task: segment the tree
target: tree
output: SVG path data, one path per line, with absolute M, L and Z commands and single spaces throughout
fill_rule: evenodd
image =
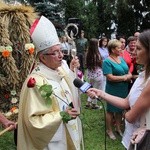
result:
M 43 15 L 53 22 L 53 23 L 55 26 L 59 36 L 61 36 L 62 32 L 63 32 L 64 24 L 64 16 L 62 4 L 62 1 L 58 0 L 52 0 L 50 1 L 46 0 L 48 1 L 39 2 L 35 1 L 37 2 L 33 4 L 37 13 L 38 11 L 40 15 Z
M 87 35 L 89 38 L 95 36 L 97 37 L 104 34 L 109 37 L 110 37 L 111 33 L 115 31 L 119 34 L 123 34 L 127 36 L 134 35 L 132 34 L 136 31 L 142 31 L 146 29 L 150 28 L 150 1 L 148 0 L 139 0 L 141 1 L 133 0 L 17 0 L 20 2 L 24 4 L 29 4 L 29 3 L 36 8 L 36 11 L 40 12 L 40 14 L 45 16 L 49 18 L 55 25 L 57 29 L 62 31 L 65 27 L 67 25 L 69 17 L 70 18 L 75 18 L 80 19 L 81 23 L 83 24 L 82 28 L 86 31 Z M 114 24 L 117 26 L 114 28 L 112 28 L 112 24 Z M 10 0 L 5 0 L 6 2 L 10 2 Z
M 84 7 L 84 12 L 80 17 L 81 21 L 82 20 L 84 28 L 86 32 L 87 37 L 90 38 L 97 37 L 98 39 L 99 33 L 98 31 L 99 27 L 99 21 L 98 14 L 97 3 L 91 2 L 89 4 Z
M 132 7 L 125 1 L 118 1 L 117 6 L 117 17 L 116 15 L 118 27 L 117 31 L 119 35 L 126 35 L 127 37 L 133 35 L 133 34 L 137 29 L 137 25 L 134 11 Z
M 111 32 L 114 32 L 111 29 L 111 25 L 112 21 L 115 21 L 116 20 L 115 13 L 116 15 L 115 9 L 115 5 L 113 4 L 115 4 L 114 0 L 113 1 L 111 0 L 100 0 L 98 3 L 98 8 L 99 24 L 99 32 L 100 36 L 106 35 L 104 36 L 110 37 Z
M 84 10 L 84 0 L 80 0 L 74 1 L 76 0 L 64 0 L 63 3 L 63 5 L 65 13 L 64 16 L 65 14 L 65 21 L 67 22 L 69 18 L 81 18 L 79 17 L 83 14 Z

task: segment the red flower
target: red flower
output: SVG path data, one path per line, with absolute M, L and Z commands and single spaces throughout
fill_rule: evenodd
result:
M 4 96 L 7 100 L 9 98 L 9 94 L 5 94 Z
M 28 88 L 31 88 L 35 86 L 36 84 L 36 80 L 35 79 L 31 77 L 28 82 L 27 85 Z

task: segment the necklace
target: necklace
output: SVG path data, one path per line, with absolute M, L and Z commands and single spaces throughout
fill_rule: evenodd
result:
M 115 57 L 109 56 L 111 58 L 118 64 L 120 64 L 120 58 L 119 61 L 114 58 Z

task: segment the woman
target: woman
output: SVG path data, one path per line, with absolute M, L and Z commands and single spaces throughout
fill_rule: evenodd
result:
M 119 36 L 121 37 L 118 37 L 118 39 L 121 43 L 122 45 L 121 46 L 122 52 L 121 50 L 120 56 L 122 56 L 126 62 L 129 68 L 129 70 L 132 74 L 134 68 L 133 67 L 133 63 L 130 55 L 128 51 L 126 49 L 125 51 L 126 42 L 125 38 L 123 36 Z
M 130 55 L 133 65 L 132 78 L 131 82 L 129 86 L 129 88 L 130 90 L 134 82 L 137 78 L 140 72 L 143 71 L 143 66 L 136 63 L 135 49 L 136 47 L 137 38 L 133 36 L 130 36 L 127 40 L 128 45 L 126 49 L 126 50 Z
M 107 47 L 108 43 L 108 39 L 106 37 L 102 37 L 99 41 L 99 52 L 102 58 L 102 62 L 103 61 L 109 56 L 108 48 Z M 106 78 L 104 75 L 103 79 L 103 83 L 102 88 L 105 92 L 106 82 Z
M 127 96 L 128 92 L 128 82 L 131 78 L 131 74 L 126 63 L 122 57 L 120 57 L 121 47 L 121 42 L 115 39 L 111 40 L 110 40 L 108 44 L 109 57 L 104 60 L 103 65 L 103 72 L 106 77 L 106 92 L 115 96 L 118 96 L 124 98 Z M 115 135 L 113 134 L 112 127 L 112 123 L 114 117 L 115 119 L 116 127 L 116 131 L 122 136 L 121 126 L 122 116 L 123 109 L 118 108 L 108 103 L 107 104 L 106 122 L 107 124 L 107 133 L 110 138 L 114 140 L 116 139 Z M 127 77 L 128 75 L 128 79 Z
M 106 37 L 102 37 L 99 41 L 99 52 L 102 58 L 102 60 L 105 60 L 109 55 L 108 48 L 107 50 L 108 39 Z
M 87 72 L 88 80 L 89 78 L 90 82 L 93 86 L 94 87 L 100 89 L 102 89 L 103 81 L 102 63 L 102 60 L 98 50 L 98 39 L 92 38 L 91 40 L 90 38 L 89 45 L 86 58 Z M 92 99 L 89 96 L 87 100 L 86 108 L 99 109 L 99 105 L 98 107 L 97 102 L 96 98 L 91 104 Z
M 126 123 L 124 135 L 122 141 L 122 143 L 127 150 L 129 148 L 130 140 L 134 131 L 141 126 L 139 120 L 141 119 L 136 119 L 139 117 L 148 109 L 150 105 L 149 98 L 149 91 L 148 91 L 150 84 L 149 85 L 150 73 L 150 30 L 148 30 L 143 32 L 139 35 L 136 45 L 135 53 L 136 55 L 136 63 L 143 65 L 144 65 L 144 71 L 140 73 L 138 77 L 134 83 L 129 94 L 125 99 L 115 96 L 113 96 L 104 92 L 100 90 L 94 89 L 90 89 L 88 90 L 88 94 L 90 97 L 94 97 L 96 95 L 104 99 L 108 102 L 118 107 L 125 109 L 131 109 L 125 116 L 131 122 L 130 124 L 127 120 Z M 148 95 L 144 98 L 142 98 L 146 95 Z M 135 105 L 136 100 L 137 102 Z

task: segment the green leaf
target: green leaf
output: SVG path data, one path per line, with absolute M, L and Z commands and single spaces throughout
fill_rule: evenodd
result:
M 39 90 L 41 94 L 42 98 L 46 100 L 47 105 L 51 105 L 52 101 L 53 100 L 49 97 L 51 96 L 53 92 L 52 85 L 45 84 L 41 86 L 40 86 Z
M 60 114 L 62 118 L 63 122 L 68 123 L 68 121 L 72 120 L 72 118 L 67 112 L 63 111 L 61 111 Z
M 47 103 L 48 106 L 49 104 L 49 107 L 52 103 L 52 99 L 49 97 L 44 98 L 46 99 Z
M 42 91 L 40 92 L 42 97 L 45 97 L 47 93 L 44 91 Z

